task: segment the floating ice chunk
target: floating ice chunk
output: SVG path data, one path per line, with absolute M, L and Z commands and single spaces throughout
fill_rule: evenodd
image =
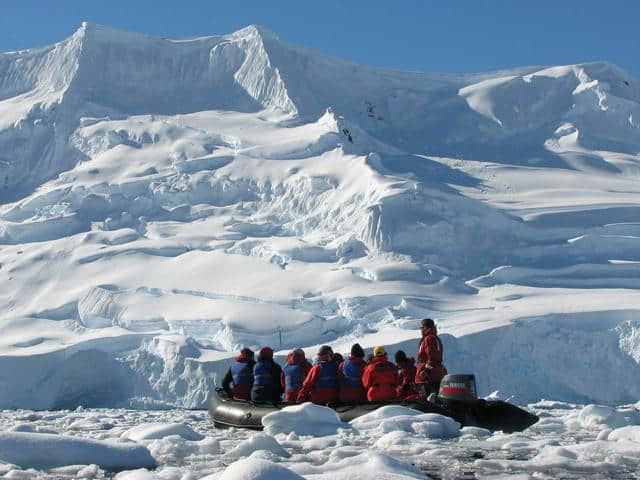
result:
M 337 433 L 338 429 L 350 429 L 351 425 L 341 422 L 336 412 L 330 408 L 317 405 L 308 402 L 304 404 L 286 407 L 279 411 L 271 413 L 263 417 L 262 423 L 265 428 L 265 432 L 271 435 L 294 432 L 298 435 L 307 435 L 320 436 L 331 435 Z
M 55 430 L 45 427 L 37 425 L 34 425 L 26 423 L 19 423 L 7 429 L 7 431 L 16 432 L 38 433 L 42 433 L 57 434 Z
M 215 441 L 211 442 L 203 441 L 199 442 L 186 440 L 178 435 L 171 435 L 154 440 L 146 446 L 153 457 L 163 464 L 170 463 L 181 463 L 187 456 L 199 454 L 207 454 L 211 452 L 219 453 L 219 442 Z
M 392 447 L 399 446 L 405 446 L 410 444 L 412 440 L 412 436 L 402 431 L 393 431 L 385 434 L 376 441 L 374 445 L 377 449 L 388 452 L 391 451 Z
M 257 451 L 268 451 L 278 456 L 287 458 L 291 455 L 280 445 L 276 439 L 269 435 L 265 434 L 257 434 L 242 442 L 227 454 L 232 458 L 239 458 L 246 457 Z
M 204 477 L 200 480 L 303 480 L 303 477 L 282 466 L 267 460 L 255 458 L 250 458 L 237 461 L 233 463 L 219 476 L 216 474 Z
M 137 469 L 131 471 L 121 472 L 117 474 L 114 478 L 114 480 L 160 480 L 161 478 L 155 473 L 145 469 Z
M 81 465 L 70 465 L 68 466 L 60 467 L 50 470 L 48 473 L 56 475 L 55 479 L 62 478 L 73 478 L 74 480 L 104 478 L 105 473 L 101 468 L 96 465 L 89 465 L 85 466 Z M 30 480 L 33 478 L 42 478 L 32 469 L 21 471 L 22 476 L 15 471 L 13 475 L 8 475 L 7 478 L 10 478 Z
M 405 407 L 393 405 L 382 407 L 370 413 L 357 418 L 350 423 L 359 430 L 379 429 L 383 432 L 403 431 L 415 433 L 430 438 L 446 438 L 458 436 L 460 433 L 460 424 L 448 417 L 437 414 L 422 413 L 418 411 Z
M 206 455 L 216 455 L 220 453 L 220 440 L 216 438 L 207 437 L 198 443 L 198 448 L 200 453 Z
M 149 451 L 144 446 L 131 442 L 125 443 L 110 441 L 100 441 L 91 439 L 40 433 L 8 432 L 0 432 L 0 460 L 12 463 L 25 468 L 47 469 L 67 465 L 86 465 L 95 464 L 104 469 L 114 471 L 139 468 L 155 468 L 156 464 Z
M 91 416 L 90 417 L 82 419 L 77 420 L 71 423 L 67 428 L 68 431 L 87 431 L 106 430 L 110 430 L 114 425 L 97 417 Z M 47 432 L 40 432 L 43 433 L 49 433 Z
M 460 431 L 460 424 L 445 416 L 434 414 L 426 414 L 417 418 L 424 419 L 424 421 L 411 423 L 411 427 L 414 432 L 429 438 L 447 438 L 459 436 Z
M 633 435 L 630 430 L 620 434 L 620 441 L 606 441 L 598 440 L 562 446 L 550 444 L 544 445 L 543 440 L 530 442 L 529 448 L 540 451 L 537 455 L 529 460 L 476 460 L 475 466 L 481 468 L 499 469 L 509 471 L 517 470 L 547 473 L 561 471 L 580 472 L 585 479 L 587 472 L 598 473 L 601 477 L 610 478 L 605 472 L 626 471 L 629 467 L 637 468 L 637 458 L 640 458 L 640 444 L 633 441 L 624 441 L 629 434 Z
M 613 430 L 608 436 L 608 440 L 613 441 L 622 441 L 622 440 L 640 443 L 640 426 L 626 426 Z
M 181 423 L 171 423 L 167 424 L 159 423 L 148 423 L 135 426 L 122 434 L 122 438 L 124 438 L 136 441 L 158 439 L 173 435 L 177 435 L 187 440 L 194 441 L 204 440 L 205 436 L 196 432 L 190 427 Z
M 613 408 L 608 406 L 591 404 L 583 408 L 578 415 L 577 419 L 580 425 L 584 428 L 596 428 L 601 427 L 618 428 L 628 425 L 628 420 L 619 412 Z
M 461 436 L 476 438 L 483 438 L 491 436 L 492 432 L 489 430 L 482 428 L 470 426 L 466 426 L 468 427 L 463 427 L 460 431 Z
M 316 480 L 351 480 L 355 478 L 385 480 L 425 479 L 425 475 L 417 468 L 386 455 L 371 451 L 355 456 L 336 462 L 328 462 L 320 466 L 316 466 L 310 463 L 303 463 L 292 466 L 293 470 L 300 474 Z
M 417 416 L 422 415 L 420 411 L 415 410 L 398 405 L 389 405 L 377 409 L 365 415 L 358 417 L 350 422 L 352 426 L 361 429 L 366 429 L 373 428 L 379 424 L 382 421 L 386 419 L 402 416 Z
M 200 476 L 183 468 L 167 467 L 159 471 L 154 472 L 144 469 L 140 469 L 118 473 L 114 478 L 114 480 L 197 480 Z M 85 478 L 94 478 L 94 476 Z

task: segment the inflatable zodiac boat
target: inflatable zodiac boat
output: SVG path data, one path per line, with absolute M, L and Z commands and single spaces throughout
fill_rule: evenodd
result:
M 493 431 L 516 432 L 522 431 L 539 421 L 537 416 L 521 408 L 500 400 L 485 400 L 477 398 L 474 375 L 448 375 L 443 379 L 438 395 L 432 395 L 429 400 L 422 399 L 399 402 L 385 402 L 350 404 L 329 404 L 337 413 L 341 421 L 347 422 L 387 405 L 400 405 L 426 413 L 435 413 L 453 418 L 463 426 L 476 426 Z M 232 399 L 227 396 L 225 392 L 218 390 L 209 398 L 208 409 L 216 428 L 245 428 L 263 430 L 262 417 L 287 406 L 288 404 L 256 403 Z

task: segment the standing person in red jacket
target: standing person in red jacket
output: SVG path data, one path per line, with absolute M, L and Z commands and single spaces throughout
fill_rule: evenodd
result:
M 222 382 L 222 388 L 231 397 L 238 400 L 250 400 L 250 394 L 253 384 L 253 368 L 255 364 L 254 357 L 254 352 L 249 348 L 243 348 L 239 355 L 231 365 Z
M 415 397 L 416 395 L 415 379 L 417 370 L 415 365 L 415 361 L 413 357 L 407 357 L 404 351 L 400 350 L 395 353 L 395 361 L 398 368 L 398 380 L 397 395 L 400 400 L 404 400 Z
M 312 368 L 311 364 L 307 361 L 303 350 L 298 348 L 289 353 L 281 378 L 282 387 L 285 393 L 285 401 L 288 403 L 296 403 L 297 397 L 305 379 Z
M 370 364 L 366 366 L 363 376 L 363 384 L 367 391 L 367 399 L 372 402 L 379 401 L 391 401 L 396 399 L 397 377 L 397 369 L 395 365 L 387 360 L 387 356 L 384 347 L 378 346 L 373 349 L 373 353 L 374 357 Z
M 351 348 L 350 356 L 339 365 L 339 401 L 346 403 L 353 403 L 364 402 L 366 399 L 366 392 L 362 382 L 362 378 L 366 365 L 364 358 L 365 353 L 361 346 L 356 343 Z
M 312 368 L 304 381 L 302 388 L 299 393 L 296 402 L 301 403 L 310 400 L 314 403 L 319 404 L 325 404 L 335 401 L 338 395 L 338 366 L 332 358 L 333 354 L 331 347 L 325 345 L 320 348 L 317 356 L 316 363 Z
M 448 373 L 443 364 L 443 346 L 442 342 L 438 336 L 435 323 L 431 318 L 422 319 L 421 328 L 422 337 L 418 352 L 418 362 L 417 371 L 415 379 L 420 395 L 426 397 L 431 393 L 438 393 L 441 380 Z

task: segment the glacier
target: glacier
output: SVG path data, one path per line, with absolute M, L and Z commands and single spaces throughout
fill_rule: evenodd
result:
M 240 346 L 272 345 L 282 355 L 300 345 L 310 354 L 323 342 L 347 352 L 351 343 L 416 351 L 419 318 L 437 318 L 446 350 L 445 362 L 451 372 L 475 372 L 482 395 L 496 391 L 520 404 L 544 400 L 617 405 L 640 399 L 640 196 L 640 81 L 608 62 L 560 66 L 534 66 L 504 71 L 462 75 L 398 72 L 346 62 L 287 42 L 263 27 L 253 25 L 228 35 L 177 39 L 157 38 L 85 23 L 69 38 L 51 46 L 0 55 L 0 408 L 51 409 L 85 407 L 202 407 Z

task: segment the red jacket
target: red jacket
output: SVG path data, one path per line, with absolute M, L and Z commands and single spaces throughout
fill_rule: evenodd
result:
M 412 357 L 407 357 L 406 361 L 403 367 L 398 366 L 398 381 L 397 394 L 398 398 L 403 400 L 415 393 L 415 380 L 417 369 L 415 365 L 415 359 Z
M 443 359 L 443 348 L 442 343 L 437 334 L 437 329 L 435 328 L 427 328 L 423 329 L 423 336 L 418 353 L 418 363 L 415 382 L 417 384 L 440 382 L 447 373 L 446 369 L 442 363 Z
M 283 372 L 281 376 L 281 382 L 282 388 L 285 393 L 285 401 L 288 403 L 296 403 L 300 389 L 291 388 L 287 389 L 286 378 L 287 366 L 294 365 L 299 365 L 302 372 L 302 383 L 305 380 L 309 372 L 312 368 L 312 365 L 302 355 L 294 353 L 293 355 L 288 355 L 285 367 L 283 368 Z
M 339 382 L 340 386 L 339 391 L 339 400 L 344 403 L 363 402 L 366 400 L 366 391 L 362 383 L 362 378 L 366 365 L 364 359 L 357 357 L 349 356 L 348 359 L 352 367 L 357 365 L 357 374 L 353 377 L 349 377 L 345 378 L 344 368 L 345 366 L 345 361 L 341 362 L 339 366 Z
M 375 357 L 365 369 L 363 376 L 363 383 L 367 391 L 367 399 L 370 401 L 391 401 L 396 399 L 397 377 L 397 369 L 395 365 L 387 360 L 386 356 Z
M 312 367 L 305 379 L 303 386 L 298 395 L 297 402 L 301 403 L 309 400 L 314 403 L 319 404 L 325 404 L 335 401 L 338 395 L 338 376 L 337 374 L 338 366 L 332 361 L 330 356 L 317 356 L 317 364 Z

